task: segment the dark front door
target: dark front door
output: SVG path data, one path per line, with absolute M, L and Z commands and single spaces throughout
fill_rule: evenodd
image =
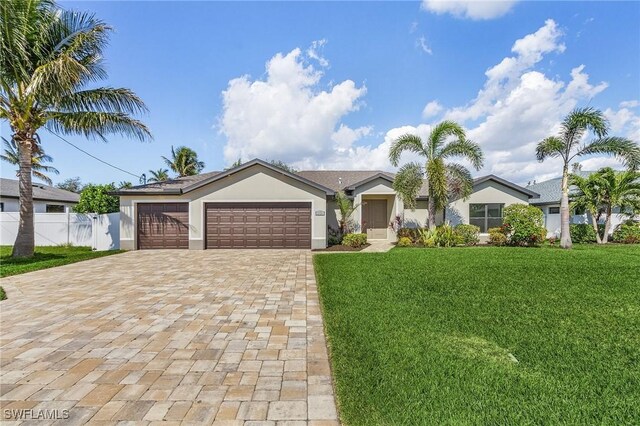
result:
M 188 203 L 139 203 L 137 206 L 137 241 L 138 249 L 188 249 L 188 231 L 189 219 L 188 215 L 189 207 Z
M 367 239 L 387 239 L 388 218 L 387 213 L 387 200 L 382 199 L 378 200 L 364 200 L 362 208 L 363 231 L 367 234 Z
M 221 248 L 298 248 L 307 249 L 311 248 L 311 204 L 306 202 L 254 202 L 250 203 L 209 203 L 205 204 L 206 216 L 206 248 L 210 249 Z

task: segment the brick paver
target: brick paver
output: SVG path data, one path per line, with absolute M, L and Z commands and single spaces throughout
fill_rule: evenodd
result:
M 0 283 L 8 292 L 9 299 L 0 303 L 0 400 L 3 422 L 11 415 L 69 415 L 57 423 L 68 424 L 134 422 L 138 424 L 266 424 L 338 424 L 324 333 L 310 252 L 289 250 L 183 251 L 158 250 L 132 252 L 2 279 Z

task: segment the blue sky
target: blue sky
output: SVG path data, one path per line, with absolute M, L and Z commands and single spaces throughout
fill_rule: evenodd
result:
M 115 28 L 105 56 L 110 78 L 103 84 L 131 88 L 144 99 L 151 112 L 142 118 L 152 130 L 155 140 L 146 144 L 112 135 L 108 144 L 75 137 L 69 139 L 91 153 L 122 168 L 140 174 L 162 166 L 160 156 L 169 154 L 171 145 L 186 145 L 196 149 L 208 170 L 219 170 L 237 158 L 282 159 L 299 168 L 392 169 L 386 158 L 389 142 L 406 131 L 426 136 L 430 125 L 446 118 L 456 119 L 468 129 L 469 136 L 481 144 L 487 157 L 485 168 L 475 174 L 494 173 L 521 183 L 555 176 L 559 170 L 556 163 L 537 164 L 532 152 L 536 141 L 552 132 L 562 116 L 576 106 L 591 105 L 606 111 L 616 135 L 640 138 L 640 3 L 636 2 L 447 2 L 164 2 L 85 2 L 61 2 L 65 8 L 90 10 Z M 135 180 L 84 155 L 44 131 L 40 134 L 60 173 L 55 182 L 77 175 L 85 182 Z M 584 163 L 585 168 L 616 164 L 612 160 L 593 158 Z M 15 172 L 3 163 L 2 177 L 12 177 Z M 2 123 L 2 136 L 8 135 L 7 123 Z

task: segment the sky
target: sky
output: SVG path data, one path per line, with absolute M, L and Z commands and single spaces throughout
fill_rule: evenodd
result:
M 485 154 L 485 166 L 473 175 L 494 174 L 521 184 L 556 177 L 562 169 L 558 161 L 536 162 L 535 143 L 555 133 L 562 118 L 576 107 L 591 106 L 602 110 L 611 122 L 611 134 L 640 140 L 640 2 L 432 1 L 415 2 L 267 2 L 89 1 L 60 3 L 64 8 L 91 11 L 114 28 L 105 56 L 109 78 L 100 85 L 131 88 L 144 100 L 150 112 L 140 117 L 150 128 L 155 139 L 144 143 L 114 135 L 105 143 L 73 136 L 66 139 L 95 156 L 137 175 L 163 167 L 161 156 L 168 156 L 172 146 L 186 145 L 194 149 L 206 164 L 205 171 L 221 170 L 239 159 L 283 160 L 298 169 L 341 169 L 394 170 L 388 160 L 389 145 L 400 135 L 411 132 L 425 138 L 433 125 L 448 118 L 463 125 L 469 138 L 479 143 Z M 54 183 L 78 175 L 84 183 L 136 182 L 137 178 L 98 162 L 44 131 L 39 132 L 46 152 L 54 158 L 53 164 L 60 172 Z M 596 157 L 582 159 L 583 170 L 620 165 L 615 159 Z M 12 166 L 2 163 L 2 177 L 16 176 Z M 0 130 L 4 138 L 10 134 L 5 121 Z M 402 162 L 416 159 L 405 155 Z

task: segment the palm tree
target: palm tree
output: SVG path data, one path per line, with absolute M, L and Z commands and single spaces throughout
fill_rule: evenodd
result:
M 59 171 L 54 167 L 45 165 L 45 163 L 54 161 L 52 157 L 45 154 L 40 145 L 36 145 L 37 150 L 32 151 L 32 176 L 41 180 L 49 185 L 52 185 L 52 179 L 44 173 L 52 173 L 58 175 Z M 2 138 L 5 147 L 4 154 L 0 155 L 1 159 L 13 165 L 19 165 L 19 156 L 18 147 L 13 140 L 10 141 L 3 137 Z M 19 177 L 19 170 L 17 174 Z
M 428 183 L 428 229 L 435 229 L 435 217 L 436 211 L 444 210 L 450 197 L 456 197 L 467 198 L 473 190 L 473 180 L 468 169 L 459 163 L 448 163 L 444 161 L 453 158 L 462 158 L 468 160 L 477 171 L 483 166 L 483 154 L 479 145 L 467 139 L 464 129 L 458 124 L 452 121 L 443 121 L 433 128 L 427 140 L 423 142 L 421 138 L 407 133 L 395 140 L 390 149 L 389 157 L 393 166 L 397 166 L 403 152 L 415 153 L 426 159 L 425 167 L 418 163 L 408 163 L 401 167 L 396 175 L 393 185 L 407 207 L 415 208 L 416 199 L 425 175 Z M 450 138 L 454 139 L 448 142 Z
M 621 212 L 629 212 L 636 211 L 640 205 L 640 172 L 629 170 L 622 172 L 617 172 L 608 166 L 598 171 L 600 190 L 604 212 L 606 216 L 604 230 L 604 234 L 602 238 L 602 243 L 607 243 L 608 239 L 608 235 L 611 228 L 612 213 L 615 208 L 619 208 Z
M 131 90 L 111 87 L 87 88 L 107 76 L 102 59 L 102 51 L 108 41 L 110 27 L 91 14 L 65 10 L 58 7 L 53 0 L 3 0 L 0 4 L 0 119 L 8 121 L 19 155 L 19 189 L 20 219 L 17 237 L 13 247 L 13 257 L 32 257 L 34 250 L 34 234 L 32 181 L 32 155 L 40 150 L 39 132 L 42 128 L 62 134 L 77 134 L 106 141 L 105 135 L 115 133 L 144 140 L 150 138 L 150 132 L 142 122 L 134 119 L 132 115 L 146 110 L 144 103 Z
M 192 176 L 200 173 L 205 166 L 204 162 L 198 160 L 198 157 L 196 152 L 190 148 L 183 146 L 179 146 L 176 150 L 172 145 L 171 150 L 171 159 L 166 157 L 162 157 L 168 167 L 177 174 L 178 177 Z
M 148 180 L 148 182 L 163 182 L 169 179 L 168 170 L 166 169 L 160 168 L 156 170 L 149 170 L 149 172 L 151 176 Z
M 538 143 L 536 150 L 537 159 L 541 162 L 548 158 L 561 158 L 563 162 L 562 176 L 561 219 L 561 247 L 570 249 L 572 245 L 569 226 L 570 221 L 569 206 L 569 165 L 574 158 L 586 155 L 599 154 L 607 154 L 616 156 L 631 169 L 637 169 L 640 165 L 640 147 L 635 143 L 625 138 L 607 136 L 609 131 L 609 124 L 602 112 L 591 107 L 574 109 L 562 122 L 560 132 L 557 136 L 551 136 Z M 589 130 L 597 137 L 593 141 L 583 144 L 582 139 Z
M 569 174 L 569 184 L 575 188 L 575 192 L 571 193 L 570 203 L 570 207 L 576 209 L 583 209 L 588 212 L 591 218 L 592 226 L 595 232 L 596 240 L 599 245 L 602 241 L 598 227 L 598 223 L 601 217 L 604 212 L 601 185 L 601 177 L 598 173 L 594 173 L 585 178 L 577 174 Z
M 344 191 L 338 191 L 335 196 L 335 200 L 338 208 L 340 212 L 340 217 L 338 221 L 339 229 L 341 235 L 346 235 L 344 234 L 349 233 L 352 227 L 352 221 L 351 217 L 354 212 L 358 208 L 359 204 L 354 205 L 352 200 L 348 198 Z

